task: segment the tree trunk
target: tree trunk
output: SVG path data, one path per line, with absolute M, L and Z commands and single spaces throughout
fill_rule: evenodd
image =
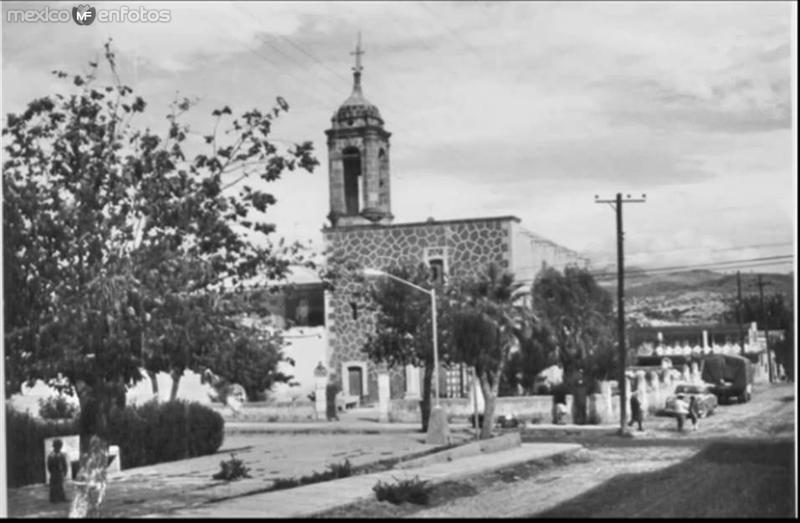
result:
M 172 379 L 172 383 L 170 395 L 170 401 L 176 401 L 177 397 L 180 381 L 183 374 L 183 371 L 172 370 L 170 374 Z
M 101 382 L 91 386 L 82 380 L 78 380 L 75 385 L 78 396 L 80 407 L 79 430 L 81 450 L 82 453 L 87 451 L 92 436 L 98 436 L 108 441 L 109 429 L 109 414 L 114 405 L 124 407 L 124 395 L 120 400 L 118 387 L 107 383 Z
M 151 387 L 153 395 L 153 399 L 158 402 L 159 396 L 159 388 L 157 378 L 157 373 L 151 370 L 146 370 L 147 374 L 151 382 Z
M 480 439 L 487 439 L 491 437 L 494 423 L 494 417 L 498 387 L 498 380 L 499 376 L 496 376 L 494 382 L 490 383 L 489 377 L 485 371 L 480 373 L 479 380 L 484 398 L 484 403 L 483 422 L 480 433 Z
M 427 432 L 428 424 L 431 408 L 431 392 L 432 386 L 433 366 L 432 362 L 425 362 L 423 381 L 423 390 L 422 399 L 420 403 L 422 426 L 422 432 Z

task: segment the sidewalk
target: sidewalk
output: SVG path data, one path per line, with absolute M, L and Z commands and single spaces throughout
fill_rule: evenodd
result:
M 231 517 L 274 518 L 309 517 L 322 512 L 360 501 L 370 499 L 374 496 L 373 487 L 378 481 L 393 482 L 397 479 L 410 479 L 415 477 L 434 483 L 482 474 L 505 467 L 553 457 L 578 451 L 582 446 L 578 444 L 527 444 L 508 450 L 462 458 L 445 463 L 438 463 L 412 469 L 399 469 L 325 482 L 289 489 L 250 495 L 193 508 L 149 515 L 148 517 L 208 518 Z

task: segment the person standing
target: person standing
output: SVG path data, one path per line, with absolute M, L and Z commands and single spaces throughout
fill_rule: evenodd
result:
M 628 424 L 628 427 L 638 422 L 638 430 L 643 432 L 643 425 L 642 427 L 643 418 L 643 414 L 641 406 L 641 402 L 639 398 L 639 391 L 637 390 L 632 393 L 630 401 L 631 413 L 631 419 Z
M 697 400 L 695 396 L 690 396 L 690 399 L 688 409 L 688 416 L 692 423 L 692 430 L 696 431 L 698 427 L 699 413 L 699 406 Z
M 52 450 L 47 459 L 47 469 L 50 475 L 50 484 L 49 499 L 51 503 L 63 502 L 67 500 L 64 490 L 64 483 L 68 469 L 67 459 L 65 454 L 61 452 L 63 445 L 62 439 L 55 439 L 52 443 Z
M 682 433 L 685 420 L 689 412 L 689 407 L 682 394 L 676 397 L 675 404 L 675 410 L 677 422 L 677 430 Z
M 326 417 L 328 421 L 339 421 L 336 399 L 337 394 L 340 392 L 340 389 L 336 373 L 331 371 L 328 378 L 328 383 L 326 387 Z

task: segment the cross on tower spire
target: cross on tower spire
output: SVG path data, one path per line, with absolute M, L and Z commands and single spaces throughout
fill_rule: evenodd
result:
M 359 31 L 358 35 L 357 44 L 355 50 L 349 54 L 356 56 L 355 57 L 355 67 L 353 67 L 354 75 L 354 92 L 361 93 L 361 87 L 360 82 L 361 72 L 363 68 L 361 64 L 361 57 L 365 52 L 361 46 L 361 32 Z

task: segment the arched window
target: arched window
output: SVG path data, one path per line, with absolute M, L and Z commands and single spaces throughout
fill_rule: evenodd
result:
M 360 178 L 361 180 L 361 155 L 359 150 L 355 147 L 349 147 L 343 150 L 342 155 L 344 177 L 345 207 L 347 215 L 355 215 L 359 213 L 361 209 Z

